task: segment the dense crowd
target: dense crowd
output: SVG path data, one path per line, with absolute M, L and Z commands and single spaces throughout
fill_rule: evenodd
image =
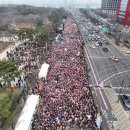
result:
M 38 70 L 43 61 L 43 52 L 44 52 L 43 48 L 38 48 L 33 44 L 28 41 L 25 42 L 25 43 L 15 48 L 9 52 L 7 50 L 7 55 L 8 59 L 12 60 L 18 67 L 19 65 L 19 68 L 23 70 L 22 77 L 24 81 L 28 80 L 28 81 L 30 85 L 30 86 L 34 86 L 36 83 L 37 78 L 36 78 L 37 76 L 36 75 L 38 74 Z M 18 84 L 16 81 L 15 86 L 19 86 L 17 87 L 20 88 L 21 84 Z M 30 89 L 29 87 L 28 89 Z
M 41 81 L 38 85 L 38 89 L 35 89 L 35 93 L 40 95 L 40 101 L 38 110 L 35 116 L 34 117 L 32 125 L 32 130 L 66 130 L 70 128 L 72 128 L 76 126 L 80 128 L 84 128 L 95 127 L 95 121 L 97 114 L 97 110 L 95 105 L 89 85 L 87 72 L 87 68 L 85 64 L 85 60 L 83 54 L 83 43 L 82 38 L 80 34 L 76 25 L 72 19 L 67 19 L 64 25 L 64 31 L 63 33 L 64 41 L 61 45 L 61 43 L 53 42 L 51 51 L 46 55 L 47 57 L 47 61 L 46 61 L 50 66 L 50 68 L 47 76 L 47 80 L 41 79 Z

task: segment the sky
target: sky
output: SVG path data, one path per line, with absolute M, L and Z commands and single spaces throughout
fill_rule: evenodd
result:
M 77 5 L 78 6 L 82 5 L 86 7 L 86 6 L 89 7 L 94 7 L 92 8 L 100 7 L 101 5 L 101 0 L 0 0 L 0 4 L 26 4 L 36 6 L 66 6 L 70 5 L 68 6 L 73 6 Z

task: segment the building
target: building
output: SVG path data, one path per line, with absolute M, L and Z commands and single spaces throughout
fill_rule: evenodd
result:
M 119 0 L 118 4 L 118 8 L 116 16 L 116 21 L 121 24 L 124 25 L 129 25 L 130 27 L 130 0 Z
M 118 0 L 102 0 L 101 7 L 101 12 L 105 14 L 111 15 L 116 14 L 118 7 Z

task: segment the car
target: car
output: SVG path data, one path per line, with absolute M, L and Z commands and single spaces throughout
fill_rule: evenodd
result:
M 95 48 L 97 48 L 93 45 L 90 47 Z
M 129 43 L 129 41 L 125 40 L 124 41 L 125 43 Z
M 130 50 L 129 50 L 125 52 L 128 54 L 130 54 Z
M 130 99 L 127 97 L 129 96 L 123 95 L 122 94 L 121 99 L 125 107 L 130 108 Z
M 97 35 L 97 38 L 100 39 L 101 37 Z
M 125 46 L 128 48 L 130 48 L 130 44 L 129 43 L 125 43 Z
M 116 61 L 116 63 L 119 59 L 115 56 L 111 56 L 110 58 L 114 61 Z
M 86 36 L 88 36 L 88 33 L 86 33 Z
M 91 37 L 88 37 L 88 41 L 91 41 L 92 40 Z
M 99 30 L 96 30 L 96 33 L 99 33 Z
M 101 41 L 98 42 L 100 47 L 101 45 L 102 47 L 102 42 Z
M 92 41 L 96 40 L 94 39 L 96 38 L 92 37 Z
M 107 48 L 103 48 L 103 50 L 104 52 L 108 52 L 108 49 Z
M 99 43 L 97 42 L 94 44 L 97 46 L 99 46 Z
M 109 42 L 106 41 L 105 44 L 108 45 L 109 45 Z
M 98 41 L 98 39 L 99 38 L 95 37 L 95 41 Z

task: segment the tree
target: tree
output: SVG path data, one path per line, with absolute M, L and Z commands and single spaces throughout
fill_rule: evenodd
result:
M 18 36 L 20 40 L 23 40 L 24 39 L 26 34 L 25 29 L 21 29 L 17 31 Z
M 12 93 L 8 92 L 3 92 L 5 93 L 1 93 L 0 96 L 0 123 L 2 123 L 3 124 L 6 120 L 10 118 L 12 114 L 12 109 L 14 109 L 14 107 L 16 104 L 18 96 L 18 94 L 13 92 Z
M 3 60 L 1 61 L 0 62 L 0 82 L 3 82 L 7 84 L 7 86 L 11 87 L 11 81 L 13 81 L 15 77 L 21 76 L 20 75 L 22 71 L 17 68 L 19 67 L 15 65 L 15 63 L 9 60 Z
M 36 30 L 32 29 L 28 29 L 24 30 L 26 33 L 27 39 L 28 37 L 30 41 L 33 41 L 34 39 L 34 35 L 36 34 Z
M 38 46 L 39 46 L 43 45 L 44 47 L 43 43 L 46 43 L 44 42 L 48 40 L 48 30 L 44 29 L 40 29 L 42 30 L 38 29 L 37 32 L 35 39 L 35 40 L 38 44 Z
M 37 28 L 38 27 L 42 27 L 43 25 L 43 20 L 38 18 L 36 21 Z

